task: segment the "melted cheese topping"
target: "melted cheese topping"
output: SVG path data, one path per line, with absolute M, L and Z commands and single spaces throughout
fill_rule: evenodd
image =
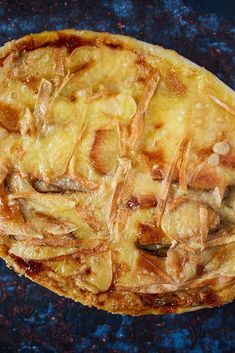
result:
M 222 283 L 233 283 L 235 272 L 233 255 L 235 214 L 233 198 L 235 183 L 235 115 L 234 94 L 211 74 L 169 51 L 126 38 L 89 32 L 62 31 L 29 36 L 2 48 L 2 65 L 0 69 L 0 153 L 1 204 L 0 209 L 1 255 L 20 272 L 43 284 L 47 281 L 49 287 L 70 297 L 98 306 L 101 293 L 109 293 L 113 304 L 104 306 L 110 310 L 133 313 L 149 311 L 159 312 L 159 307 L 171 307 L 176 297 L 168 298 L 171 292 L 179 292 L 175 306 L 181 307 L 219 304 L 207 301 L 203 291 L 208 285 L 218 294 Z M 151 302 L 149 295 L 158 296 L 167 293 L 161 305 Z M 129 295 L 122 307 L 115 304 L 119 295 Z M 187 288 L 198 288 L 200 299 L 196 292 L 185 294 Z M 131 302 L 138 300 L 139 309 L 131 309 Z M 82 290 L 91 299 L 83 300 Z M 231 300 L 228 294 L 224 301 Z

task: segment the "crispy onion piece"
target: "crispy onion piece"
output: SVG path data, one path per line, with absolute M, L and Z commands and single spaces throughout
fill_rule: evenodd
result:
M 154 93 L 157 88 L 160 78 L 160 73 L 156 72 L 152 74 L 152 75 L 149 79 L 147 85 L 144 87 L 143 92 L 140 98 L 140 101 L 138 105 L 136 113 L 133 118 L 131 126 L 130 142 L 130 146 L 133 151 L 137 147 L 140 136 L 142 133 L 144 129 L 144 117 L 147 111 L 151 98 L 153 97 Z
M 168 171 L 162 183 L 162 188 L 158 202 L 156 209 L 156 222 L 157 226 L 160 226 L 163 214 L 164 214 L 165 209 L 172 181 L 176 167 L 178 162 L 182 156 L 182 153 L 184 149 L 185 145 L 185 137 L 183 137 L 178 144 L 175 151 L 171 162 L 168 168 Z
M 64 77 L 65 73 L 65 64 L 67 53 L 67 48 L 65 47 L 61 47 L 63 48 L 57 48 L 55 49 L 56 53 L 55 58 L 55 63 L 53 69 L 54 70 L 54 74 L 59 76 Z
M 189 160 L 191 146 L 192 144 L 192 140 L 190 140 L 186 142 L 182 153 L 182 160 L 180 166 L 179 180 L 180 188 L 183 192 L 187 192 L 188 185 L 186 184 L 188 183 L 187 176 L 187 164 Z
M 45 79 L 42 79 L 39 89 L 35 105 L 34 111 L 35 125 L 39 132 L 41 131 L 43 127 L 47 122 L 47 113 L 49 108 L 50 100 L 52 93 L 52 91 L 53 87 L 51 82 Z
M 210 97 L 213 101 L 215 103 L 220 107 L 232 115 L 235 116 L 235 110 L 232 106 L 228 105 L 215 96 L 211 94 Z
M 125 177 L 127 178 L 131 170 L 131 161 L 127 159 L 123 158 L 119 159 L 119 164 L 115 175 L 113 179 L 113 186 L 112 184 L 113 189 L 111 198 L 111 202 L 109 212 L 109 227 L 112 232 L 113 227 L 115 223 L 118 209 L 119 197 L 123 194 L 122 191 L 123 187 L 127 188 L 124 186 L 123 181 Z

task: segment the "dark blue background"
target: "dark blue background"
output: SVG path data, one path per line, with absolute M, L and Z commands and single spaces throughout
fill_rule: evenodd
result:
M 58 296 L 39 286 L 19 277 L 0 263 L 0 353 L 10 352 L 31 353 L 57 352 L 124 353 L 146 352 L 153 353 L 164 352 L 201 353 L 235 352 L 235 304 L 229 304 L 224 307 L 180 315 L 155 317 L 151 316 L 133 318 L 125 316 L 113 315 L 95 309 L 91 309 Z M 74 1 L 35 1 L 0 1 L 0 44 L 28 33 L 51 29 L 59 29 L 69 27 L 126 34 L 153 43 L 161 44 L 165 47 L 174 49 L 190 59 L 212 71 L 231 87 L 235 89 L 235 2 L 223 0 L 174 0 L 138 1 L 134 0 Z

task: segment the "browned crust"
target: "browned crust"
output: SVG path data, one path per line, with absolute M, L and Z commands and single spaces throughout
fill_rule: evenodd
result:
M 87 291 L 79 290 L 70 298 L 87 306 L 94 306 L 99 309 L 106 310 L 114 314 L 126 314 L 136 316 L 154 314 L 183 313 L 189 311 L 193 311 L 205 308 L 210 308 L 231 302 L 233 299 L 233 292 L 235 288 L 235 283 L 234 281 L 215 292 L 213 291 L 213 287 L 208 286 L 198 290 L 199 289 L 181 291 L 179 296 L 177 292 L 173 293 L 173 302 L 169 294 L 168 296 L 169 304 L 163 295 L 144 295 L 138 296 L 137 294 L 126 291 L 110 292 L 97 295 L 92 294 Z M 54 278 L 48 277 L 47 272 L 41 271 L 37 274 L 33 274 L 24 267 L 25 265 L 19 265 L 13 258 L 8 255 L 1 248 L 0 256 L 7 262 L 8 266 L 14 269 L 19 275 L 23 275 L 26 277 L 48 289 L 62 296 L 68 297 L 66 289 L 61 282 L 60 278 L 54 276 Z

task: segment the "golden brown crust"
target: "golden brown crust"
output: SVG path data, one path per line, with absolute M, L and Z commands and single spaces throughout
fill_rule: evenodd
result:
M 60 294 L 85 304 L 113 312 L 134 315 L 176 313 L 225 304 L 234 299 L 235 279 L 234 248 L 235 234 L 235 185 L 234 92 L 208 72 L 171 51 L 122 36 L 85 31 L 66 30 L 32 35 L 7 43 L 0 51 L 0 143 L 1 153 L 0 166 L 1 196 L 0 219 L 0 255 L 15 271 Z

